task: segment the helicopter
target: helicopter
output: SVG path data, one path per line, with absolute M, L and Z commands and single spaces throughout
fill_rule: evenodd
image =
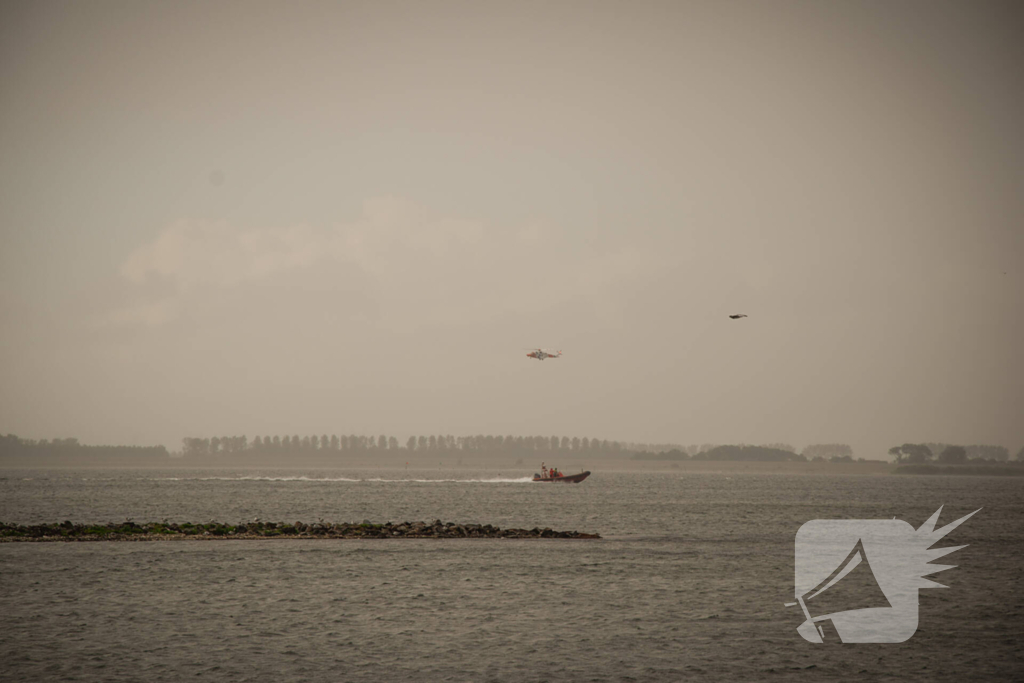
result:
M 538 348 L 530 351 L 532 352 L 525 355 L 528 357 L 543 361 L 547 358 L 559 358 L 562 354 L 561 350 L 554 352 L 549 352 L 540 348 Z

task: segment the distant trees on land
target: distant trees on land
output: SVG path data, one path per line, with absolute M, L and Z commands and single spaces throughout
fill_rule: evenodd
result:
M 644 461 L 678 461 L 685 460 L 708 461 L 758 461 L 767 462 L 790 461 L 806 461 L 805 457 L 796 453 L 794 449 L 786 444 L 771 444 L 762 446 L 734 445 L 712 446 L 702 450 L 696 449 L 692 455 L 685 450 L 678 448 L 658 452 L 646 450 L 634 452 L 630 459 Z
M 393 436 L 323 435 L 257 436 L 250 441 L 246 436 L 187 437 L 182 440 L 182 456 L 193 457 L 315 454 L 321 457 L 393 453 L 413 457 L 453 454 L 470 456 L 474 453 L 529 458 L 553 458 L 571 455 L 630 457 L 637 460 L 675 460 L 819 461 L 848 462 L 853 460 L 853 449 L 845 444 L 810 444 L 799 454 L 789 444 L 777 443 L 757 446 L 704 444 L 685 446 L 677 444 L 646 444 L 612 441 L 587 437 L 490 435 L 456 436 L 448 435 L 410 436 L 403 445 Z M 0 434 L 0 456 L 54 456 L 133 457 L 156 458 L 170 455 L 163 446 L 84 446 L 74 438 L 32 440 Z M 982 445 L 961 446 L 937 443 L 904 444 L 888 449 L 896 464 L 925 464 L 933 461 L 944 464 L 1007 462 L 1010 450 L 1002 446 Z M 1014 459 L 1024 463 L 1024 448 L 1020 448 Z
M 797 451 L 797 449 L 791 445 L 786 443 L 771 443 L 767 444 L 762 444 L 761 446 L 766 448 L 770 448 L 774 449 L 787 451 L 795 454 Z
M 791 461 L 806 461 L 805 457 L 790 450 L 766 446 L 722 445 L 694 456 L 693 460 L 724 461 L 753 461 L 768 462 Z
M 553 456 L 571 454 L 612 455 L 633 450 L 623 443 L 585 437 L 543 436 L 524 436 L 481 435 L 456 437 L 452 435 L 409 436 L 403 447 L 395 437 L 386 435 L 370 436 L 351 435 L 291 436 L 276 436 L 256 436 L 250 443 L 245 436 L 201 438 L 187 437 L 182 440 L 182 455 L 190 457 L 248 453 L 253 454 L 363 454 L 401 451 L 409 455 L 425 455 L 454 453 L 465 454 L 479 453 L 519 455 L 537 453 Z
M 118 459 L 139 457 L 152 459 L 169 457 L 169 453 L 164 446 L 141 447 L 137 446 L 96 446 L 80 444 L 76 438 L 61 438 L 50 440 L 43 439 L 39 440 L 23 439 L 12 434 L 0 435 L 0 457 L 72 457 L 113 458 Z
M 1006 447 L 1000 446 L 980 445 L 965 446 L 968 460 L 990 460 L 998 462 L 1005 462 L 1009 460 L 1009 451 Z
M 896 464 L 920 464 L 929 462 L 933 460 L 946 464 L 958 464 L 968 462 L 1005 462 L 1009 460 L 1009 450 L 1003 446 L 981 445 L 964 446 L 935 443 L 908 444 L 890 448 L 889 453 L 895 460 Z M 1017 459 L 1023 459 L 1020 454 Z
M 580 455 L 634 457 L 638 454 L 646 454 L 660 460 L 711 459 L 729 459 L 719 444 L 656 444 L 612 441 L 588 437 L 487 435 L 413 435 L 401 443 L 393 436 L 323 435 L 319 437 L 280 436 L 258 436 L 248 443 L 244 437 L 217 437 L 206 439 L 188 437 L 183 440 L 183 456 L 203 456 L 236 453 L 271 454 L 279 453 L 360 454 L 400 451 L 409 456 L 424 456 L 436 454 L 471 455 L 475 453 L 522 456 L 539 455 L 545 457 Z M 763 449 L 768 451 L 744 450 L 741 459 L 792 460 L 799 461 L 804 459 L 791 444 L 773 443 L 759 446 L 730 446 L 724 448 Z M 834 443 L 826 448 L 832 459 L 853 454 L 849 446 Z
M 707 452 L 719 446 L 719 444 L 708 443 L 687 445 L 675 444 L 664 444 L 632 443 L 628 442 L 620 444 L 620 450 L 624 452 L 638 453 L 661 454 L 676 452 L 681 453 L 693 459 L 700 454 Z M 787 444 L 764 444 L 767 446 L 795 452 L 795 449 Z M 681 459 L 674 457 L 668 459 Z
M 965 450 L 967 460 L 984 460 L 1000 462 L 1005 462 L 1009 460 L 1009 450 L 1003 446 L 983 445 L 970 445 L 968 446 L 956 446 Z M 941 455 L 952 444 L 936 443 L 926 443 L 933 453 Z
M 791 461 L 803 462 L 812 459 L 818 461 L 828 460 L 832 462 L 853 462 L 852 448 L 844 444 L 820 444 L 806 447 L 802 454 L 797 454 L 795 448 L 786 444 L 769 444 L 758 446 L 736 445 L 713 446 L 694 450 L 692 455 L 685 450 L 676 448 L 667 451 L 655 452 L 645 450 L 633 453 L 632 460 L 658 461 L 698 460 L 711 461 L 755 461 L 768 462 Z
M 632 460 L 661 461 L 671 461 L 688 460 L 691 456 L 687 453 L 679 449 L 672 449 L 668 451 L 658 452 L 642 451 L 634 453 L 631 457 Z
M 193 455 L 202 455 L 222 453 L 226 454 L 241 453 L 249 449 L 248 439 L 245 435 L 236 437 L 214 437 L 210 439 L 199 439 L 186 437 L 183 441 L 183 453 Z
M 888 453 L 894 458 L 896 463 L 900 464 L 905 463 L 924 463 L 930 461 L 933 456 L 931 449 L 927 446 L 923 444 L 916 444 L 906 443 L 901 446 L 895 446 L 889 449 Z
M 807 459 L 813 461 L 817 460 L 852 461 L 853 457 L 853 450 L 848 444 L 831 443 L 833 444 L 812 444 L 804 448 L 801 454 Z
M 715 446 L 712 444 L 707 444 L 702 447 L 697 445 L 685 446 L 678 444 L 660 444 L 623 442 L 619 444 L 619 450 L 623 452 L 634 453 L 646 452 L 651 453 L 666 453 L 672 451 L 678 451 L 690 456 L 702 450 L 707 450 Z M 572 439 L 573 448 L 577 448 L 576 443 L 580 440 Z
M 961 446 L 946 446 L 941 452 L 938 457 L 938 462 L 949 464 L 965 463 L 968 458 L 966 449 Z

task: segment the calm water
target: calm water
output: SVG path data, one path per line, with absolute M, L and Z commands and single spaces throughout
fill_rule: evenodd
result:
M 1019 679 L 1024 668 L 1022 567 L 1024 563 L 1024 481 L 999 478 L 708 474 L 599 472 L 581 485 L 538 485 L 524 480 L 527 472 L 375 470 L 154 471 L 148 470 L 0 470 L 0 520 L 11 522 L 216 521 L 447 521 L 599 532 L 604 540 L 303 540 L 0 544 L 0 680 L 507 681 L 637 681 L 867 678 L 873 680 Z M 971 544 L 948 559 L 959 567 L 934 577 L 949 588 L 920 591 L 920 629 L 908 642 L 895 645 L 811 645 L 795 633 L 803 615 L 793 606 L 794 533 L 811 519 L 904 519 L 916 527 L 944 504 L 940 525 L 981 507 L 985 508 L 939 544 Z

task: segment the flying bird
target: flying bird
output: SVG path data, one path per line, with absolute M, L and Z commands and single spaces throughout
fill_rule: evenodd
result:
M 736 319 L 748 317 L 746 314 L 733 314 L 728 316 L 731 319 Z
M 549 352 L 543 349 L 538 348 L 525 356 L 543 361 L 547 358 L 558 358 L 562 356 L 562 351 Z

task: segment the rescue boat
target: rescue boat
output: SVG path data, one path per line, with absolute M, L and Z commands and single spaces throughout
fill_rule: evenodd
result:
M 537 482 L 552 482 L 575 483 L 580 483 L 590 475 L 590 471 L 585 471 L 580 473 L 569 475 L 560 472 L 556 469 L 549 470 L 542 466 L 542 473 L 534 475 L 532 481 Z

